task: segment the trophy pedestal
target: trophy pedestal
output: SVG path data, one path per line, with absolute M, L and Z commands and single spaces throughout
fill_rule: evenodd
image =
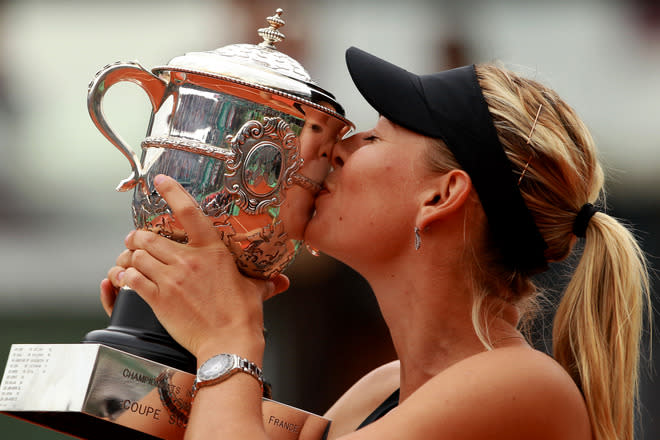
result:
M 195 375 L 100 344 L 13 344 L 0 387 L 0 412 L 77 437 L 98 440 L 123 438 L 179 440 L 183 438 L 191 406 L 191 390 Z M 309 439 L 316 440 L 324 438 L 330 423 L 328 419 L 264 398 L 263 403 L 264 427 L 271 438 L 279 440 Z
M 174 341 L 157 319 L 149 305 L 133 290 L 123 288 L 118 292 L 109 325 L 106 329 L 90 331 L 83 339 L 83 343 L 92 343 L 101 344 L 164 364 L 189 373 L 196 374 L 196 360 L 194 356 Z

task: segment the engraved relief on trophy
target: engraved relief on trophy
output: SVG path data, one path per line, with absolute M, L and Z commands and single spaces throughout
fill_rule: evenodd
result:
M 267 208 L 279 206 L 286 195 L 286 191 L 293 182 L 292 176 L 301 166 L 298 140 L 288 124 L 282 118 L 264 118 L 263 122 L 254 120 L 246 122 L 236 135 L 227 138 L 234 154 L 234 160 L 227 162 L 226 184 L 229 192 L 237 195 L 238 199 L 236 203 L 240 208 L 251 214 L 262 214 Z

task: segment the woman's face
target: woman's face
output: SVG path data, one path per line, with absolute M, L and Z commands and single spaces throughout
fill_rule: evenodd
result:
M 414 239 L 413 231 L 420 199 L 419 194 L 425 179 L 430 173 L 425 165 L 426 138 L 393 123 L 381 116 L 373 129 L 358 133 L 337 143 L 333 149 L 331 162 L 334 169 L 325 181 L 324 189 L 318 194 L 315 204 L 316 213 L 305 230 L 305 239 L 310 245 L 349 264 L 354 260 L 364 257 L 371 258 L 388 258 L 405 246 L 413 247 Z

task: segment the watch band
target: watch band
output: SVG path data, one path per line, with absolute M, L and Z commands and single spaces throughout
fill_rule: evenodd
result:
M 270 397 L 270 385 L 264 382 L 262 370 L 254 363 L 235 354 L 230 354 L 224 353 L 212 357 L 203 363 L 198 370 L 192 389 L 192 398 L 193 400 L 199 388 L 216 384 L 222 382 L 238 372 L 243 372 L 248 374 L 255 378 L 260 384 L 264 397 Z M 205 372 L 205 368 L 211 363 L 220 361 L 229 361 L 229 364 L 215 375 L 209 377 Z
M 238 366 L 242 371 L 251 375 L 254 377 L 263 385 L 263 377 L 262 370 L 254 363 L 244 358 L 234 355 L 236 358 Z

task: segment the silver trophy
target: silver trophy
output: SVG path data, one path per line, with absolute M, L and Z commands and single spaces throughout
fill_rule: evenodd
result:
M 95 126 L 128 160 L 133 171 L 116 189 L 120 191 L 134 190 L 132 208 L 135 225 L 185 243 L 185 232 L 153 185 L 153 178 L 160 173 L 174 177 L 198 202 L 203 212 L 212 219 L 240 269 L 246 275 L 267 279 L 287 268 L 302 247 L 304 227 L 313 213 L 313 200 L 329 170 L 332 145 L 353 127 L 333 95 L 316 85 L 300 64 L 274 47 L 286 37 L 278 30 L 284 25 L 279 8 L 274 16 L 266 18 L 270 26 L 257 30 L 263 41 L 257 45 L 234 44 L 211 51 L 187 53 L 149 71 L 135 62 L 121 62 L 105 66 L 89 84 L 88 109 Z M 119 293 L 108 328 L 88 333 L 81 344 L 52 345 L 13 345 L 0 389 L 0 411 L 79 437 L 99 439 L 128 435 L 132 438 L 181 439 L 186 428 L 196 360 L 172 340 L 137 293 L 123 288 Z M 147 134 L 141 145 L 141 157 L 110 127 L 102 111 L 103 96 L 112 85 L 126 80 L 141 86 L 153 106 Z M 312 414 L 264 398 L 264 425 L 274 439 L 323 438 L 330 421 Z
M 136 63 L 117 63 L 105 67 L 89 85 L 88 106 L 92 120 L 101 132 L 128 159 L 133 173 L 118 186 L 119 192 L 134 188 L 133 213 L 136 227 L 149 229 L 178 241 L 186 241 L 184 232 L 153 185 L 153 178 L 160 173 L 174 177 L 193 195 L 206 215 L 212 218 L 242 272 L 253 277 L 268 278 L 281 271 L 292 261 L 300 246 L 305 226 L 312 213 L 314 196 L 329 171 L 329 149 L 352 125 L 343 115 L 343 110 L 330 93 L 318 87 L 299 63 L 276 49 L 274 45 L 285 37 L 278 29 L 284 24 L 280 10 L 268 20 L 270 27 L 258 30 L 264 41 L 258 45 L 235 44 L 207 52 L 197 52 L 174 58 L 165 66 L 154 67 L 151 73 Z M 153 109 L 140 160 L 133 150 L 108 125 L 102 111 L 102 100 L 108 89 L 121 80 L 138 84 L 149 96 Z

